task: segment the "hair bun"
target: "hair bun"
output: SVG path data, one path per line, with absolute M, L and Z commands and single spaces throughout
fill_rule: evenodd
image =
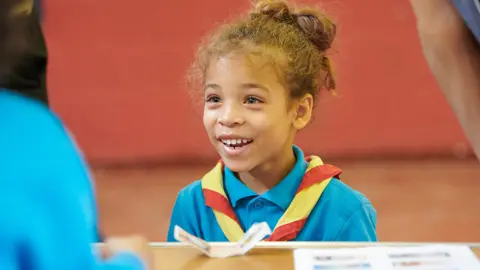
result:
M 308 10 L 304 10 L 297 13 L 297 23 L 299 27 L 316 47 L 321 51 L 325 51 L 330 48 L 335 38 L 336 32 L 336 25 L 328 18 L 313 11 Z
M 272 18 L 276 20 L 284 22 L 288 17 L 292 18 L 289 7 L 285 1 L 277 0 L 260 0 L 256 2 L 255 9 L 255 13 L 267 15 L 267 16 Z
M 330 48 L 336 35 L 336 26 L 331 20 L 316 10 L 304 9 L 297 12 L 293 12 L 285 0 L 256 0 L 254 11 L 252 15 L 256 15 L 260 14 L 269 17 L 282 23 L 293 25 L 301 30 L 312 43 L 316 46 L 319 51 L 324 52 Z

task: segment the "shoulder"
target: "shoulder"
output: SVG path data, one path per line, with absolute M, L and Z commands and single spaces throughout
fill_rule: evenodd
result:
M 359 191 L 356 190 L 349 186 L 339 179 L 337 178 L 333 178 L 325 190 L 336 196 L 334 197 L 340 198 L 353 205 L 358 205 L 371 203 L 367 197 Z
M 59 118 L 45 105 L 35 100 L 7 90 L 0 90 L 0 125 L 2 128 L 0 135 L 0 143 L 5 157 L 9 155 L 11 163 L 16 160 L 20 161 L 26 157 L 36 162 L 27 162 L 25 163 L 32 166 L 35 164 L 39 165 L 56 164 L 56 167 L 61 167 L 58 162 L 61 161 L 62 165 L 70 164 L 76 166 L 82 157 L 74 140 Z M 73 159 L 75 162 L 69 164 Z M 86 165 L 80 162 L 82 166 Z
M 182 188 L 178 193 L 176 203 L 177 206 L 188 206 L 192 207 L 193 206 L 197 207 L 199 205 L 204 205 L 204 198 L 203 196 L 201 180 L 197 180 Z M 188 208 L 192 210 L 194 209 L 190 208 Z
M 45 162 L 51 159 L 57 160 L 59 155 L 68 157 L 70 156 L 78 158 L 80 153 L 78 148 L 72 135 L 63 124 L 60 118 L 42 103 L 35 100 L 7 90 L 0 90 L 0 125 L 2 128 L 0 135 L 0 141 L 7 150 L 18 153 L 22 151 L 28 151 L 30 158 L 39 158 L 35 156 L 40 154 Z
M 326 188 L 321 198 L 320 203 L 328 204 L 328 208 L 335 209 L 334 213 L 338 216 L 347 219 L 354 214 L 359 211 L 367 212 L 369 216 L 375 215 L 375 210 L 371 202 L 365 195 L 358 191 L 352 188 L 337 178 L 333 178 Z
M 35 100 L 7 90 L 0 90 L 0 119 L 2 126 L 9 126 L 8 132 L 24 133 L 31 132 L 35 132 L 28 134 L 34 137 L 39 138 L 46 133 L 58 133 L 62 135 L 67 135 L 59 118 L 47 107 L 43 104 Z
M 333 178 L 327 186 L 318 203 L 315 210 L 321 216 L 321 220 L 328 220 L 329 222 L 324 225 L 324 239 L 339 241 L 376 241 L 376 211 L 367 197 L 360 192 L 350 187 L 337 178 Z

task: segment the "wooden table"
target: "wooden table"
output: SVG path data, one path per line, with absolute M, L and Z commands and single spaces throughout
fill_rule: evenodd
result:
M 194 249 L 180 244 L 168 243 L 151 243 L 154 252 L 156 261 L 156 270 L 293 270 L 293 249 L 302 248 L 321 248 L 344 247 L 356 247 L 385 245 L 389 246 L 416 245 L 421 245 L 426 243 L 380 243 L 375 244 L 367 243 L 355 243 L 320 243 L 298 242 L 279 242 L 275 243 L 262 243 L 253 250 L 249 252 L 246 256 L 234 257 L 223 259 L 214 259 L 205 257 Z M 480 244 L 468 243 L 476 255 L 480 258 Z

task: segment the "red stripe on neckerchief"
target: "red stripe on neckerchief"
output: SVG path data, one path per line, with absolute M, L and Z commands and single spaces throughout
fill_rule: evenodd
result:
M 320 198 L 327 185 L 333 177 L 338 177 L 342 171 L 335 166 L 323 164 L 320 158 L 314 156 L 306 158 L 309 163 L 308 169 L 303 178 L 291 203 L 276 225 L 271 236 L 264 241 L 285 241 L 294 240 L 302 229 L 306 222 L 310 213 Z M 244 232 L 234 211 L 229 201 L 223 186 L 223 162 L 220 161 L 215 167 L 202 178 L 202 188 L 206 205 L 212 208 L 220 227 L 229 241 L 233 242 L 237 241 L 243 236 Z

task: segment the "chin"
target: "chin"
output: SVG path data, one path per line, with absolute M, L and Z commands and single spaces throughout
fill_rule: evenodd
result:
M 255 166 L 251 161 L 245 160 L 234 160 L 226 158 L 224 158 L 222 159 L 226 167 L 227 167 L 232 171 L 238 173 L 243 173 L 251 171 Z

